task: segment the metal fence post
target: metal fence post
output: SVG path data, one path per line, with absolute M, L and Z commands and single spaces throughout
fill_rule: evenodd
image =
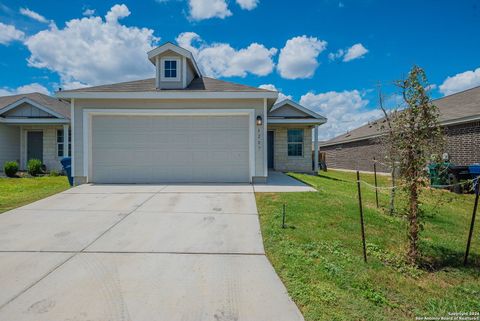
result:
M 467 245 L 464 260 L 464 266 L 466 266 L 468 262 L 468 259 L 471 242 L 472 236 L 473 234 L 475 221 L 478 204 L 479 196 L 480 184 L 479 186 L 480 180 L 480 178 L 477 178 L 476 184 L 477 184 L 475 191 L 475 198 L 473 211 L 471 221 L 468 239 L 467 241 Z
M 358 169 L 356 172 L 357 178 L 357 185 L 358 193 L 359 205 L 360 215 L 361 231 L 363 247 L 363 251 L 364 261 L 367 262 L 366 243 L 365 239 L 364 222 L 363 214 L 362 201 L 361 195 L 360 176 Z
M 377 186 L 378 188 L 377 181 L 377 176 L 376 165 L 376 161 L 375 156 L 373 159 L 374 163 L 373 168 L 374 166 L 374 175 L 375 189 L 376 203 L 376 207 L 379 208 L 378 191 Z

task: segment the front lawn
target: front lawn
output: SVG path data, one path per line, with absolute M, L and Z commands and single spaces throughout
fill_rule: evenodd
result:
M 68 179 L 64 176 L 50 177 L 44 176 L 46 177 L 22 178 L 0 178 L 0 213 L 19 207 L 54 194 L 61 192 L 69 188 Z
M 422 261 L 422 268 L 413 268 L 404 264 L 402 258 L 406 245 L 406 228 L 404 219 L 389 216 L 387 211 L 376 209 L 374 191 L 362 185 L 368 258 L 368 264 L 363 263 L 355 173 L 330 171 L 317 176 L 293 174 L 293 176 L 314 186 L 319 192 L 305 193 L 257 193 L 256 195 L 265 247 L 268 257 L 307 320 L 414 320 L 416 316 L 442 317 L 451 312 L 480 312 L 480 220 L 477 221 L 470 257 L 470 266 L 465 269 L 462 265 L 474 199 L 474 195 L 458 195 L 439 190 L 427 191 L 424 198 L 426 217 L 425 229 L 421 236 L 421 248 L 425 256 Z M 287 203 L 287 229 L 281 229 L 281 206 Z M 380 205 L 386 208 L 388 201 L 388 191 L 380 193 Z M 380 177 L 380 185 L 388 186 L 388 177 Z M 363 179 L 373 184 L 373 175 L 362 175 Z

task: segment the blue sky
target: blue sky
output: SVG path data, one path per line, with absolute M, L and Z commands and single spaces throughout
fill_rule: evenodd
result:
M 320 138 L 327 139 L 379 116 L 376 98 L 376 86 L 380 81 L 391 105 L 397 101 L 393 81 L 404 76 L 414 63 L 424 68 L 433 87 L 430 94 L 435 98 L 480 85 L 480 1 L 379 1 L 319 0 L 315 1 L 219 0 L 65 1 L 0 1 L 0 94 L 5 95 L 34 90 L 53 93 L 58 87 L 67 88 L 153 77 L 152 66 L 147 62 L 145 51 L 165 41 L 179 42 L 194 52 L 205 74 L 227 80 L 254 86 L 273 88 L 327 117 L 330 122 L 321 129 Z

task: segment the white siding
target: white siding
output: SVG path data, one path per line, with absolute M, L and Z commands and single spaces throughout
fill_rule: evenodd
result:
M 255 109 L 255 117 L 259 115 L 265 119 L 263 112 L 263 99 L 249 99 L 227 100 L 220 99 L 212 100 L 155 100 L 151 99 L 139 100 L 118 100 L 112 99 L 98 100 L 76 99 L 75 102 L 74 129 L 75 133 L 74 137 L 75 141 L 74 156 L 74 175 L 77 183 L 85 182 L 83 163 L 83 110 L 88 109 L 170 109 Z M 264 174 L 263 131 L 265 124 L 261 126 L 255 126 L 255 156 L 254 154 L 255 169 L 254 176 L 260 177 L 264 177 Z
M 6 161 L 15 161 L 20 162 L 20 131 L 18 126 L 12 126 L 0 124 L 0 172 L 3 172 L 3 166 Z

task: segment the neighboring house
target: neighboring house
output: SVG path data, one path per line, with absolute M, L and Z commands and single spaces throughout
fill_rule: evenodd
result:
M 439 109 L 439 122 L 445 130 L 446 138 L 445 152 L 449 154 L 451 161 L 457 165 L 467 165 L 480 162 L 480 86 L 432 101 Z M 327 167 L 331 168 L 373 171 L 373 157 L 382 162 L 384 158 L 384 150 L 378 139 L 383 133 L 378 130 L 379 124 L 385 120 L 381 119 L 358 128 L 320 144 L 320 151 L 325 153 Z M 379 170 L 387 172 L 388 168 L 378 163 Z
M 40 159 L 45 165 L 48 170 L 62 170 L 59 160 L 68 155 L 69 148 L 64 147 L 69 144 L 70 105 L 57 99 L 40 93 L 32 93 L 0 97 L 0 171 L 3 171 L 3 166 L 6 161 L 18 161 L 21 170 L 25 170 L 28 159 Z
M 73 161 L 73 172 L 75 184 L 90 182 L 101 183 L 209 182 L 250 182 L 267 180 L 269 168 L 285 171 L 313 172 L 311 147 L 313 130 L 318 132 L 318 125 L 325 123 L 326 119 L 289 100 L 273 106 L 278 96 L 277 92 L 231 83 L 202 76 L 193 56 L 189 51 L 175 45 L 167 43 L 149 52 L 147 56 L 155 67 L 155 78 L 58 92 L 57 97 L 70 101 L 72 113 Z

